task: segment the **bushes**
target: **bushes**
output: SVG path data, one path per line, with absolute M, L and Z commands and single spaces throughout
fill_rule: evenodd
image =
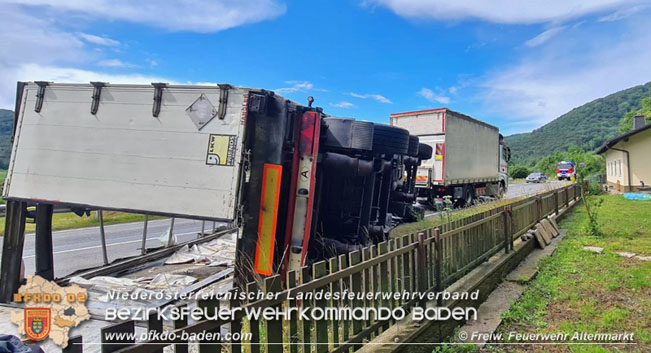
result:
M 526 178 L 531 172 L 531 171 L 528 167 L 521 165 L 514 165 L 509 168 L 509 177 L 516 179 Z

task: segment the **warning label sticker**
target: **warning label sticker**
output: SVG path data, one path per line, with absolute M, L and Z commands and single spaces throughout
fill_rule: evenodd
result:
M 209 140 L 206 163 L 208 165 L 233 166 L 235 161 L 236 146 L 237 136 L 233 135 L 222 135 L 212 134 L 209 136 Z

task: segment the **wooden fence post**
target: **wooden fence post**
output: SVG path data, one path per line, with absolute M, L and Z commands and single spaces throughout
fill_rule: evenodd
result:
M 283 353 L 283 325 L 281 320 L 265 320 L 267 348 L 267 352 L 272 353 Z M 264 278 L 264 293 L 276 293 L 282 291 L 282 288 L 280 275 Z M 325 273 L 325 263 L 318 263 L 322 265 L 317 266 L 322 273 Z M 282 311 L 282 304 L 278 304 L 275 308 L 278 312 Z M 216 350 L 219 352 L 222 350 Z
M 508 221 L 508 208 L 505 206 L 502 211 L 503 227 L 504 248 L 505 254 L 509 254 L 509 241 L 508 236 L 509 238 Z
M 439 227 L 434 229 L 435 253 L 435 270 L 436 290 L 437 294 L 442 291 L 442 287 L 441 264 L 441 248 L 440 231 Z M 437 304 L 440 308 L 442 305 L 442 297 L 437 295 Z
M 260 327 L 258 319 L 250 318 L 249 321 L 249 328 L 251 336 L 249 343 L 250 344 L 249 351 L 252 353 L 260 353 Z M 259 288 L 256 282 L 249 282 L 246 287 L 247 295 L 253 293 L 253 295 L 257 295 Z
M 554 203 L 555 215 L 558 215 L 559 211 L 559 203 L 558 194 L 558 190 L 554 190 Z
M 418 291 L 423 294 L 427 289 L 427 276 L 428 268 L 427 270 L 425 255 L 426 251 L 424 241 L 425 234 L 421 232 L 422 233 L 418 233 L 418 238 L 417 257 L 418 265 L 415 270 L 416 270 L 418 282 Z M 426 300 L 422 299 L 419 304 L 423 309 L 426 305 Z
M 536 203 L 537 217 L 537 221 L 540 221 L 542 218 L 542 200 L 540 196 L 536 196 Z
M 238 297 L 239 293 L 238 289 L 234 288 L 230 290 L 231 294 L 231 299 L 229 303 L 231 310 L 240 306 L 240 301 Z M 242 349 L 241 338 L 236 339 L 231 339 L 231 348 L 230 353 L 241 353 Z M 239 319 L 231 322 L 230 327 L 232 333 L 242 333 L 242 323 L 241 319 Z M 294 319 L 294 325 L 296 325 L 296 321 Z M 203 231 L 202 234 L 203 237 Z
M 513 209 L 512 211 L 513 206 L 509 204 L 508 209 L 508 230 L 509 232 L 510 248 L 512 252 L 514 249 L 514 243 L 512 226 L 513 216 Z

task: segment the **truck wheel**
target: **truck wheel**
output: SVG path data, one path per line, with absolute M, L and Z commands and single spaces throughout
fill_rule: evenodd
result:
M 418 157 L 419 153 L 419 139 L 417 136 L 411 135 L 409 137 L 408 155 L 414 157 Z
M 433 150 L 432 146 L 423 143 L 419 143 L 419 148 L 418 157 L 422 160 L 426 160 L 431 159 L 433 151 Z
M 468 185 L 463 187 L 465 188 L 464 189 L 462 194 L 462 198 L 457 200 L 457 206 L 460 207 L 468 207 L 472 205 L 473 205 L 475 196 L 474 189 L 472 186 Z
M 323 144 L 327 149 L 338 150 L 350 150 L 371 151 L 373 148 L 373 138 L 374 124 L 369 122 L 357 121 L 353 119 L 337 118 L 324 118 L 326 129 Z
M 498 193 L 497 198 L 499 199 L 503 199 L 505 195 L 505 187 L 503 182 L 500 182 L 499 185 L 498 189 Z
M 407 154 L 409 149 L 409 132 L 405 129 L 383 124 L 374 124 L 373 139 L 373 152 L 381 154 Z

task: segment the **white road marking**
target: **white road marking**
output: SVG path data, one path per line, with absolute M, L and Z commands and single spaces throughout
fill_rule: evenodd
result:
M 143 229 L 144 225 L 144 221 L 135 221 L 137 222 L 122 223 L 107 225 L 104 226 L 105 230 L 111 230 L 117 228 L 128 228 L 132 226 L 135 229 Z M 94 226 L 90 227 L 77 228 L 62 230 L 54 231 L 53 234 L 59 235 L 67 233 L 73 233 L 76 231 L 82 231 L 97 230 L 99 233 L 99 226 Z M 170 223 L 170 217 L 165 219 L 160 219 L 147 221 L 149 226 L 153 224 L 161 223 L 165 222 Z M 196 220 L 190 219 L 182 219 L 180 218 L 175 220 L 175 225 L 190 223 L 195 221 L 200 222 Z M 28 233 L 25 235 L 34 235 L 34 233 Z M 206 221 L 207 223 L 213 221 Z
M 64 250 L 53 252 L 54 255 L 64 253 L 88 250 L 93 249 L 101 248 L 101 244 L 97 246 L 92 246 L 80 248 Z M 128 241 L 116 243 L 107 244 L 107 248 L 111 246 L 122 245 L 133 243 L 138 243 L 142 242 L 142 238 L 138 240 Z M 194 234 L 198 234 L 200 231 L 193 231 L 195 232 L 190 232 L 175 234 L 175 236 L 180 236 Z M 23 256 L 23 259 L 32 258 L 36 255 L 29 255 L 27 256 Z M 147 240 L 153 239 L 157 239 L 160 237 L 155 237 L 151 238 L 147 238 Z

